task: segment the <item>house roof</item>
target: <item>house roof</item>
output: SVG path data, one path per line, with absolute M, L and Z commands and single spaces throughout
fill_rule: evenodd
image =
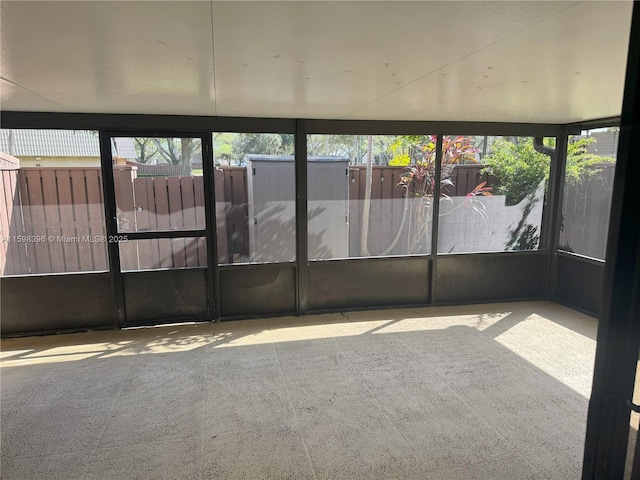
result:
M 597 154 L 602 156 L 617 157 L 617 151 L 619 135 L 619 131 L 608 131 L 604 132 L 592 132 L 588 135 L 596 139 L 596 143 L 588 145 L 587 150 L 591 153 Z
M 100 157 L 98 132 L 74 130 L 35 130 L 1 129 L 0 134 L 0 151 L 14 156 L 59 157 Z
M 137 155 L 131 138 L 123 137 L 115 137 L 112 141 L 113 152 L 117 157 L 133 160 L 137 159 Z
M 85 130 L 40 130 L 0 129 L 0 151 L 14 156 L 45 157 L 100 157 L 99 138 L 97 132 Z M 137 156 L 131 138 L 115 137 L 112 143 L 114 155 L 125 159 L 136 159 Z

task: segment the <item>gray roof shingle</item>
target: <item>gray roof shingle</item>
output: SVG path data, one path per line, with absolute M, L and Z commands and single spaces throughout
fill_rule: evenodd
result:
M 80 130 L 33 130 L 11 129 L 0 129 L 0 151 L 14 156 L 73 157 L 100 157 L 99 138 L 97 132 Z

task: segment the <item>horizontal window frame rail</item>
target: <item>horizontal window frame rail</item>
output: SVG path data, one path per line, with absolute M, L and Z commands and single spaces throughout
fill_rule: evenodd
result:
M 417 254 L 403 255 L 393 254 L 395 255 L 379 256 L 351 257 L 322 259 L 310 259 L 308 264 L 324 264 L 328 263 L 351 262 L 381 261 L 395 259 L 401 260 L 404 259 L 423 259 L 432 260 L 432 254 Z
M 587 130 L 599 128 L 614 127 L 620 127 L 620 116 L 613 117 L 609 117 L 597 119 L 588 120 L 566 124 L 569 131 L 569 135 L 579 135 L 583 130 Z
M 179 271 L 192 270 L 199 270 L 204 271 L 208 268 L 205 266 L 195 266 L 191 267 L 163 267 L 150 269 L 136 270 L 123 270 L 121 273 L 128 276 L 130 275 L 147 274 L 155 272 Z
M 121 330 L 134 329 L 142 327 L 165 327 L 177 324 L 191 324 L 212 322 L 210 318 L 206 316 L 183 316 L 169 319 L 169 321 L 165 323 L 158 323 L 157 321 L 149 320 L 138 320 L 128 321 L 125 325 L 121 327 Z
M 79 271 L 69 272 L 54 272 L 26 274 L 22 274 L 4 275 L 0 276 L 0 279 L 9 278 L 35 278 L 57 276 L 87 275 L 109 274 L 109 270 L 107 269 L 105 270 Z
M 246 263 L 228 264 L 219 264 L 219 270 L 222 271 L 247 270 L 251 269 L 252 270 L 273 268 L 274 267 L 285 267 L 296 268 L 298 264 L 294 261 L 292 262 L 274 262 L 254 263 L 244 262 Z
M 604 266 L 606 262 L 603 260 L 573 252 L 570 252 L 558 249 L 557 251 L 557 255 L 562 257 L 574 259 L 582 262 L 591 264 Z
M 154 131 L 159 133 L 165 131 L 170 132 L 174 135 L 178 133 L 184 134 L 196 132 L 200 135 L 212 132 L 263 133 L 295 133 L 295 119 L 269 118 L 204 116 L 178 115 L 122 114 L 84 113 L 33 112 L 15 111 L 1 111 L 0 116 L 1 128 L 22 129 L 37 129 L 108 130 L 110 134 L 133 133 Z
M 105 132 L 111 137 L 116 138 L 164 138 L 181 139 L 185 138 L 192 139 L 200 139 L 207 134 L 207 130 L 183 131 L 159 130 L 154 129 L 152 130 L 147 129 L 143 130 L 132 130 L 128 129 L 124 130 L 116 129 L 110 129 Z
M 166 131 L 183 136 L 213 132 L 258 133 L 296 133 L 296 118 L 282 118 L 233 117 L 211 116 L 126 114 L 77 113 L 2 111 L 0 117 L 2 128 L 23 129 L 43 129 L 108 130 L 110 134 L 120 135 L 153 132 L 160 136 Z M 563 123 L 482 122 L 442 121 L 365 120 L 300 119 L 304 122 L 308 134 L 351 134 L 355 135 L 452 134 L 504 136 L 556 136 L 561 134 Z
M 529 250 L 510 250 L 506 251 L 484 252 L 467 252 L 445 253 L 440 253 L 436 256 L 443 258 L 458 256 L 512 256 L 535 255 L 547 255 L 552 251 L 547 248 L 539 248 L 541 249 Z
M 307 134 L 340 134 L 363 135 L 397 135 L 420 134 L 447 135 L 526 136 L 537 136 L 554 137 L 562 134 L 563 124 L 535 123 L 439 121 L 364 120 L 318 120 L 311 119 L 306 120 Z
M 117 236 L 127 237 L 128 242 L 129 241 L 161 239 L 182 238 L 189 238 L 206 237 L 206 230 L 177 230 L 173 231 L 155 231 L 133 232 L 119 231 Z

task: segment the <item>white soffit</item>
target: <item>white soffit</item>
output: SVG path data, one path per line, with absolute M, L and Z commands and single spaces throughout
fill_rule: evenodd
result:
M 563 122 L 611 116 L 620 114 L 632 3 L 628 1 L 582 2 L 532 1 L 488 1 L 268 2 L 87 2 L 1 2 L 1 52 L 0 108 L 4 110 L 177 114 L 309 118 Z

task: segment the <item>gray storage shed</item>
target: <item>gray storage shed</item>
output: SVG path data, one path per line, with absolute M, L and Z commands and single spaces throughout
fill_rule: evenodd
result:
M 286 262 L 295 260 L 295 169 L 293 156 L 257 155 L 245 155 L 247 168 L 249 216 L 250 262 Z M 348 216 L 349 210 L 349 183 L 348 170 L 349 160 L 343 157 L 327 156 L 310 156 L 308 160 L 308 221 L 309 259 L 348 258 L 349 234 Z

